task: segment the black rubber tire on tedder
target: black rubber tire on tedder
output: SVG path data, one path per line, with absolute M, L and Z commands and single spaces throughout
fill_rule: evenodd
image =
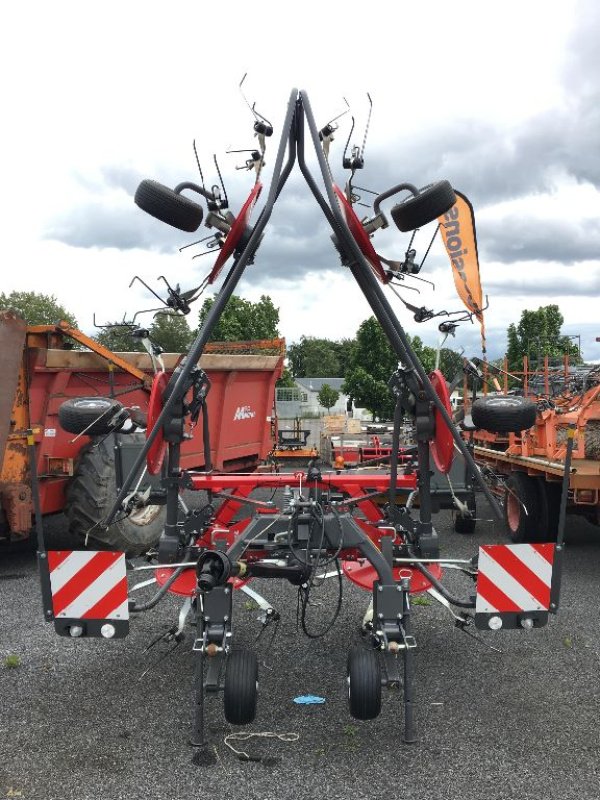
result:
M 350 712 L 355 719 L 364 720 L 375 719 L 381 711 L 381 668 L 377 653 L 373 650 L 356 647 L 351 650 L 348 657 L 348 692 Z
M 117 495 L 115 477 L 115 463 L 113 449 L 113 436 L 106 439 L 93 440 L 82 448 L 76 461 L 74 474 L 67 486 L 66 495 L 65 514 L 68 520 L 70 533 L 84 541 L 89 534 L 88 546 L 92 549 L 98 549 L 98 542 L 105 548 L 124 551 L 129 557 L 141 555 L 157 544 L 164 527 L 166 506 L 152 505 L 133 511 L 127 518 L 119 513 L 116 521 L 106 531 L 97 526 L 106 517 L 113 505 Z M 145 433 L 128 434 L 128 441 L 137 442 L 141 445 L 145 442 Z
M 509 537 L 513 543 L 522 543 L 539 541 L 543 536 L 544 532 L 541 528 L 541 521 L 542 512 L 539 489 L 535 479 L 522 472 L 513 472 L 505 482 L 504 514 L 506 526 Z
M 170 188 L 156 181 L 145 179 L 139 185 L 136 191 L 134 201 L 142 209 L 152 216 L 182 231 L 191 232 L 196 231 L 202 222 L 203 210 L 201 206 L 183 195 L 177 193 Z
M 501 396 L 483 397 L 479 398 L 473 403 L 471 411 L 473 423 L 477 428 L 496 433 L 517 433 L 530 428 L 535 424 L 536 416 L 536 403 L 524 397 L 499 395 Z
M 70 433 L 79 434 L 84 433 L 91 436 L 99 436 L 108 434 L 118 429 L 128 419 L 128 414 L 121 403 L 114 399 L 98 396 L 73 398 L 62 403 L 58 411 L 59 422 L 62 428 Z
M 255 653 L 248 650 L 234 650 L 227 656 L 224 685 L 224 714 L 227 721 L 232 724 L 243 725 L 253 721 L 256 714 L 258 674 L 258 661 Z
M 395 224 L 401 232 L 407 232 L 426 225 L 448 211 L 456 203 L 456 196 L 450 183 L 446 179 L 421 188 L 416 196 L 412 195 L 393 207 L 390 213 Z

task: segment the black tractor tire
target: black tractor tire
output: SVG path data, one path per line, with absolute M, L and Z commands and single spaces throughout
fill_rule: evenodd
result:
M 357 647 L 351 650 L 348 657 L 348 691 L 350 714 L 357 720 L 368 720 L 376 718 L 381 710 L 381 699 L 382 689 L 380 664 L 376 651 Z
M 91 436 L 99 436 L 108 434 L 118 429 L 128 419 L 128 413 L 120 402 L 110 398 L 98 396 L 92 397 L 79 397 L 68 400 L 61 404 L 58 411 L 59 422 L 62 428 L 71 433 L 78 434 L 85 433 Z
M 71 534 L 84 542 L 87 536 L 89 549 L 107 548 L 122 551 L 131 557 L 143 554 L 156 545 L 164 528 L 166 510 L 165 506 L 153 505 L 135 510 L 125 519 L 119 511 L 116 521 L 105 531 L 98 524 L 106 517 L 113 505 L 117 495 L 115 479 L 115 466 L 113 450 L 113 438 L 94 440 L 82 448 L 76 462 L 73 476 L 67 485 L 65 512 Z M 146 435 L 142 433 L 129 434 L 129 440 L 143 444 Z
M 224 685 L 224 714 L 227 721 L 232 724 L 241 725 L 248 724 L 254 720 L 256 713 L 258 686 L 258 661 L 255 653 L 248 650 L 234 650 L 227 656 Z
M 505 483 L 504 514 L 506 527 L 509 537 L 513 543 L 538 542 L 543 536 L 542 524 L 543 506 L 540 500 L 540 494 L 536 479 L 521 472 L 516 472 L 511 474 Z M 527 510 L 526 514 L 523 505 Z
M 536 404 L 527 398 L 516 396 L 503 396 L 484 397 L 479 398 L 473 403 L 471 412 L 473 423 L 477 429 L 481 429 L 495 433 L 517 433 L 529 429 L 535 424 L 536 416 Z
M 454 532 L 465 535 L 470 535 L 475 532 L 477 520 L 476 519 L 476 501 L 474 496 L 467 499 L 467 505 L 473 516 L 465 516 L 458 512 L 456 514 L 454 518 Z
M 191 232 L 196 231 L 202 222 L 203 210 L 201 206 L 183 195 L 177 193 L 168 187 L 156 181 L 146 179 L 141 182 L 136 191 L 134 201 L 142 209 L 152 216 L 182 231 Z
M 394 222 L 400 231 L 407 232 L 423 226 L 436 219 L 447 212 L 456 202 L 456 196 L 450 183 L 446 179 L 421 188 L 416 196 L 412 195 L 392 208 L 391 215 Z
M 551 483 L 540 477 L 535 479 L 538 486 L 538 490 L 540 494 L 540 506 L 541 510 L 540 527 L 540 534 L 539 541 L 546 542 L 551 542 L 556 541 L 558 533 L 560 509 L 562 487 L 560 483 Z

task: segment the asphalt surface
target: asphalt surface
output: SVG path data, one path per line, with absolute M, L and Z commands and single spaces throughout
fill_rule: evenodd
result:
M 383 712 L 375 721 L 358 722 L 350 717 L 346 701 L 345 670 L 348 647 L 359 641 L 358 626 L 369 598 L 346 581 L 342 612 L 334 629 L 323 639 L 311 641 L 296 631 L 296 596 L 292 586 L 256 581 L 253 585 L 281 611 L 282 623 L 270 649 L 268 632 L 254 645 L 260 626 L 245 596 L 236 592 L 236 645 L 256 647 L 261 659 L 259 709 L 256 721 L 246 730 L 298 733 L 298 741 L 254 740 L 237 747 L 265 757 L 265 761 L 241 763 L 222 741 L 231 728 L 224 720 L 220 696 L 208 701 L 209 747 L 201 760 L 187 742 L 193 720 L 191 632 L 182 646 L 143 677 L 142 672 L 160 656 L 161 648 L 142 653 L 152 637 L 176 620 L 178 605 L 174 597 L 133 621 L 130 637 L 119 641 L 61 639 L 43 620 L 35 561 L 31 553 L 0 552 L 0 796 L 54 800 L 188 798 L 223 796 L 233 798 L 377 798 L 389 795 L 409 799 L 597 799 L 600 795 L 600 619 L 597 588 L 600 576 L 600 536 L 597 528 L 570 517 L 561 609 L 546 628 L 531 632 L 485 633 L 485 640 L 503 649 L 498 654 L 454 628 L 447 610 L 436 604 L 415 606 L 418 743 L 403 745 L 400 693 L 384 691 Z M 482 521 L 473 537 L 453 533 L 449 514 L 443 512 L 436 520 L 444 556 L 471 556 L 479 543 L 504 541 L 500 528 Z M 57 516 L 48 527 L 52 546 L 60 546 L 64 520 Z M 324 705 L 295 706 L 293 698 L 307 693 L 325 697 Z M 316 615 L 330 613 L 330 602 L 313 609 Z M 335 581 L 328 581 L 325 591 L 334 596 Z M 491 516 L 482 501 L 480 515 Z M 449 583 L 458 590 L 457 575 Z

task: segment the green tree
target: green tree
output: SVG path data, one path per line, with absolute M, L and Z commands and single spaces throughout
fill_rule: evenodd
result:
M 340 364 L 336 351 L 336 343 L 326 339 L 302 336 L 298 343 L 294 343 L 287 348 L 287 354 L 292 374 L 296 377 L 340 377 Z
M 397 366 L 398 361 L 383 330 L 374 316 L 360 323 L 349 369 L 346 373 L 342 391 L 352 397 L 356 405 L 366 408 L 372 413 L 373 417 L 389 418 L 393 415 L 394 401 L 387 383 Z
M 94 337 L 97 342 L 113 352 L 137 352 L 145 350 L 140 341 L 132 336 L 132 330 L 130 326 L 123 325 L 116 322 L 114 323 L 109 323 L 110 327 L 105 327 Z
M 194 335 L 189 326 L 185 317 L 180 315 L 164 314 L 157 314 L 150 329 L 150 336 L 151 340 L 162 348 L 164 352 L 175 353 L 180 353 L 187 352 L 192 341 Z
M 318 393 L 317 398 L 320 405 L 329 411 L 335 404 L 339 397 L 340 393 L 325 382 Z
M 531 364 L 541 367 L 545 356 L 555 359 L 569 353 L 575 361 L 580 361 L 580 355 L 576 344 L 568 337 L 561 334 L 561 329 L 564 319 L 558 305 L 553 304 L 540 307 L 534 311 L 526 309 L 522 312 L 518 325 L 511 324 L 507 331 L 508 342 L 507 357 L 509 364 L 509 370 L 521 370 L 523 356 L 528 356 Z
M 278 337 L 279 309 L 274 306 L 270 298 L 264 294 L 256 304 L 233 294 L 225 307 L 211 337 L 211 341 L 241 341 L 263 339 L 272 339 Z M 214 298 L 206 298 L 199 312 L 199 323 L 201 327 L 214 303 Z
M 277 380 L 276 385 L 277 387 L 290 388 L 295 388 L 296 384 L 292 375 L 289 369 L 285 367 L 282 372 L 281 377 Z
M 55 296 L 33 292 L 22 292 L 14 291 L 9 294 L 0 293 L 0 310 L 12 309 L 19 313 L 29 325 L 55 324 L 63 320 L 67 322 L 74 327 L 78 327 L 77 321 L 74 315 L 67 311 L 63 306 L 59 304 Z

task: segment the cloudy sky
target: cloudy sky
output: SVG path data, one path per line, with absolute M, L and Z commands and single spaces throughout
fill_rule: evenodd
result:
M 110 2 L 57 2 L 14 3 L 4 9 L 0 53 L 4 80 L 1 161 L 3 184 L 2 291 L 34 290 L 52 294 L 76 316 L 82 329 L 93 333 L 93 313 L 101 323 L 154 305 L 131 280 L 137 274 L 156 287 L 159 274 L 187 289 L 197 285 L 210 270 L 214 255 L 192 258 L 200 248 L 178 249 L 210 231 L 184 235 L 146 215 L 132 203 L 136 185 L 146 176 L 170 185 L 198 178 L 191 141 L 196 140 L 207 183 L 217 182 L 212 157 L 217 154 L 232 209 L 237 212 L 250 190 L 254 176 L 238 169 L 246 156 L 226 154 L 227 149 L 253 148 L 252 117 L 237 88 L 244 73 L 246 95 L 274 125 L 262 179 L 268 185 L 289 92 L 295 86 L 307 90 L 319 126 L 350 105 L 357 122 L 351 143 L 361 144 L 368 110 L 366 92 L 373 97 L 373 113 L 359 185 L 380 192 L 403 180 L 422 185 L 444 177 L 470 197 L 476 212 L 482 283 L 490 304 L 486 319 L 490 356 L 504 352 L 506 327 L 525 309 L 558 302 L 565 319 L 564 333 L 580 335 L 585 359 L 600 360 L 598 308 L 600 273 L 600 7 L 595 0 L 505 0 L 500 4 L 478 0 L 325 4 L 306 0 L 295 7 L 288 3 Z M 370 310 L 348 272 L 340 266 L 322 214 L 296 169 L 282 193 L 254 265 L 247 270 L 238 292 L 252 301 L 268 293 L 281 311 L 281 333 L 291 342 L 303 334 L 333 338 L 351 337 Z M 447 258 L 438 240 L 421 274 L 436 285 L 414 282 L 405 299 L 439 310 L 460 308 Z M 376 233 L 374 247 L 387 258 L 401 258 L 409 236 L 390 229 Z M 437 321 L 418 325 L 393 294 L 392 303 L 408 332 L 436 344 Z M 342 157 L 351 121 L 347 114 L 332 145 L 330 161 L 337 183 L 345 184 Z M 468 323 L 459 329 L 454 345 L 478 355 L 478 330 Z M 422 255 L 431 232 L 423 228 L 414 243 Z

